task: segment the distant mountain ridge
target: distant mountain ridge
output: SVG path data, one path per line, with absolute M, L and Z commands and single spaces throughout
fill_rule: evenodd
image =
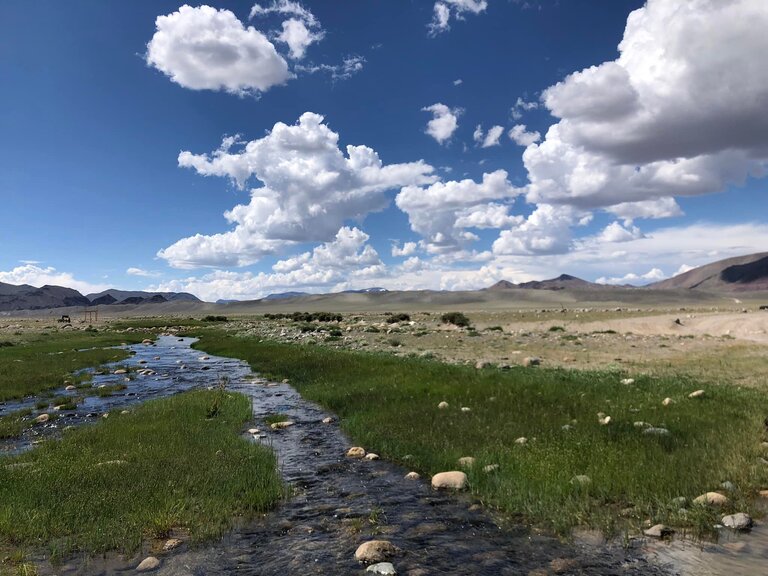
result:
M 651 284 L 647 287 L 653 289 L 691 289 L 715 291 L 738 292 L 768 290 L 768 252 L 754 254 L 724 259 L 693 269 L 669 279 Z
M 518 284 L 513 283 L 506 280 L 502 280 L 491 286 L 486 290 L 495 291 L 513 290 L 520 289 L 547 290 L 582 289 L 604 289 L 605 285 L 590 282 L 577 277 L 562 273 L 559 277 L 540 281 L 531 281 Z
M 132 299 L 132 301 L 126 303 L 137 303 L 134 299 L 138 298 L 144 300 L 152 299 L 157 296 L 161 296 L 163 300 L 156 299 L 155 302 L 170 301 L 191 301 L 200 302 L 201 300 L 192 294 L 184 292 L 158 292 L 130 291 L 115 289 L 109 289 L 101 292 L 85 295 L 91 302 L 108 296 L 115 299 L 115 303 L 122 303 L 127 299 Z

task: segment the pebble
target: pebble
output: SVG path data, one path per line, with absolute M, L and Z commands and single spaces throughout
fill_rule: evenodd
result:
M 703 390 L 696 390 L 688 395 L 688 398 L 698 398 L 702 397 L 705 393 L 705 391 Z
M 527 438 L 525 437 L 518 437 L 514 442 L 515 444 L 520 445 L 525 445 L 527 442 Z
M 65 389 L 67 391 L 72 391 L 76 390 L 76 386 L 72 385 L 67 385 Z
M 635 380 L 631 378 L 625 378 L 620 381 L 621 384 L 626 385 L 631 385 L 635 383 Z
M 669 436 L 670 432 L 668 429 L 660 427 L 649 427 L 643 430 L 643 434 L 647 435 L 662 436 Z
M 708 492 L 695 498 L 693 501 L 693 504 L 718 506 L 722 506 L 728 503 L 728 498 L 720 493 L 714 492 Z
M 346 452 L 346 456 L 352 458 L 364 458 L 366 453 L 363 447 L 352 447 Z
M 171 538 L 167 540 L 163 546 L 163 551 L 167 552 L 172 550 L 180 546 L 184 542 L 180 539 L 176 538 Z
M 293 421 L 287 420 L 289 421 L 284 421 L 272 423 L 270 426 L 273 430 L 275 430 L 287 428 L 294 425 L 296 423 Z
M 495 472 L 499 469 L 499 465 L 497 464 L 490 464 L 483 467 L 483 471 L 486 473 L 491 473 Z
M 48 422 L 50 418 L 50 414 L 41 414 L 35 418 L 35 422 L 38 423 L 43 423 Z
M 723 525 L 729 528 L 740 531 L 750 529 L 754 523 L 752 519 L 747 513 L 738 513 L 730 515 L 724 516 L 721 521 Z
M 599 424 L 604 426 L 610 424 L 611 420 L 611 416 L 605 416 L 601 417 L 598 417 L 598 420 Z
M 151 571 L 156 569 L 160 566 L 160 562 L 155 556 L 151 556 L 144 559 L 136 568 L 136 572 L 146 572 Z
M 461 412 L 462 412 L 466 413 L 471 411 L 471 408 L 469 407 L 461 407 Z
M 366 571 L 374 574 L 385 575 L 396 575 L 397 573 L 392 563 L 386 562 L 382 562 L 368 566 Z
M 367 453 L 364 458 L 369 461 L 378 460 L 380 459 L 379 455 L 374 453 Z
M 522 364 L 524 367 L 539 366 L 541 363 L 541 359 L 538 357 L 527 357 L 523 359 Z
M 322 423 L 324 424 L 328 424 L 333 423 L 334 419 L 332 419 L 334 418 L 329 416 L 322 419 Z
M 359 562 L 370 564 L 379 563 L 384 561 L 389 558 L 398 554 L 398 548 L 388 541 L 382 540 L 371 540 L 360 545 L 355 552 L 355 559 Z
M 438 405 L 438 409 L 442 409 L 440 410 L 446 409 L 450 406 L 449 405 L 447 402 L 443 401 L 441 401 Z
M 248 433 L 253 435 L 258 434 L 259 434 L 260 430 L 256 428 L 250 428 L 249 430 L 248 428 Z
M 662 401 L 662 405 L 664 406 L 668 406 L 675 402 L 674 401 L 672 398 L 668 397 Z
M 200 359 L 202 361 L 209 360 L 210 358 L 210 357 L 206 355 L 207 356 L 201 356 Z
M 644 534 L 649 537 L 658 538 L 664 538 L 669 536 L 674 533 L 674 530 L 663 524 L 657 524 L 648 529 L 644 530 Z
M 467 476 L 464 472 L 458 471 L 449 471 L 447 472 L 442 472 L 434 475 L 431 480 L 431 488 L 438 489 L 464 490 L 467 486 L 468 481 Z
M 470 468 L 475 465 L 476 459 L 473 457 L 469 456 L 465 456 L 458 459 L 458 465 L 463 468 Z
M 113 374 L 118 375 L 123 374 L 127 374 L 127 370 L 125 369 L 118 369 L 114 371 Z
M 417 472 L 413 471 L 408 473 L 407 473 L 404 478 L 408 480 L 419 480 L 421 477 Z

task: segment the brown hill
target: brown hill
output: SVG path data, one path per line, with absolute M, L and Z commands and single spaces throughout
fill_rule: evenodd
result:
M 768 252 L 725 259 L 696 268 L 667 280 L 661 281 L 647 286 L 653 289 L 688 289 L 705 290 L 715 292 L 738 292 L 768 290 Z
M 492 291 L 499 291 L 517 289 L 542 290 L 591 289 L 604 289 L 605 286 L 587 281 L 567 274 L 561 274 L 559 277 L 541 281 L 531 281 L 518 284 L 503 280 L 486 289 Z

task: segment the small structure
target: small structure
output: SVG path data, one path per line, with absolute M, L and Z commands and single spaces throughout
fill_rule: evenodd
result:
M 98 309 L 85 309 L 83 312 L 83 318 L 84 322 L 91 324 L 98 321 Z

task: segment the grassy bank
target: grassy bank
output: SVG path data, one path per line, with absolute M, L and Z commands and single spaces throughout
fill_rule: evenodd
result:
M 34 450 L 16 458 L 0 458 L 0 551 L 46 546 L 54 557 L 77 551 L 96 553 L 108 550 L 135 551 L 144 538 L 166 538 L 172 530 L 185 532 L 193 542 L 217 536 L 229 527 L 234 516 L 249 516 L 270 509 L 283 494 L 273 453 L 240 437 L 243 424 L 251 417 L 250 402 L 245 396 L 218 391 L 200 391 L 151 402 L 126 415 L 115 413 L 99 424 L 66 432 L 61 441 L 47 443 Z M 218 407 L 215 418 L 207 417 L 216 402 Z
M 0 347 L 0 401 L 18 398 L 63 386 L 66 380 L 72 380 L 71 373 L 88 367 L 98 366 L 103 363 L 121 360 L 130 356 L 126 351 L 110 348 L 123 342 L 132 343 L 139 342 L 148 335 L 139 333 L 123 334 L 82 331 L 67 331 L 52 333 L 29 333 L 4 341 L 4 345 Z
M 212 331 L 204 334 L 197 347 L 213 354 L 243 358 L 257 371 L 275 378 L 288 378 L 306 398 L 316 401 L 342 417 L 342 425 L 355 441 L 389 459 L 426 474 L 456 469 L 459 457 L 474 456 L 477 464 L 468 471 L 472 490 L 481 499 L 515 518 L 566 532 L 573 526 L 586 524 L 612 531 L 622 523 L 664 522 L 698 531 L 712 527 L 716 513 L 690 504 L 691 499 L 704 492 L 718 489 L 725 480 L 735 485 L 728 510 L 749 510 L 756 490 L 766 487 L 768 466 L 759 463 L 764 418 L 768 411 L 768 398 L 763 392 L 702 383 L 684 375 L 660 379 L 640 378 L 632 385 L 621 385 L 619 372 L 586 372 L 520 367 L 506 372 L 447 365 L 432 361 L 335 350 L 323 347 L 260 342 Z M 670 436 L 645 435 L 634 423 L 640 420 L 669 430 Z M 707 389 L 703 398 L 689 399 L 686 395 L 702 386 Z M 600 425 L 597 413 L 611 415 L 610 425 Z M 484 465 L 499 464 L 496 473 L 483 472 Z M 590 477 L 587 484 L 574 479 L 580 474 Z M 666 396 L 675 400 L 669 407 L 661 404 Z M 450 405 L 445 411 L 436 408 L 442 400 Z M 514 443 L 520 437 L 528 439 L 524 445 Z M 687 505 L 674 500 L 685 496 Z

